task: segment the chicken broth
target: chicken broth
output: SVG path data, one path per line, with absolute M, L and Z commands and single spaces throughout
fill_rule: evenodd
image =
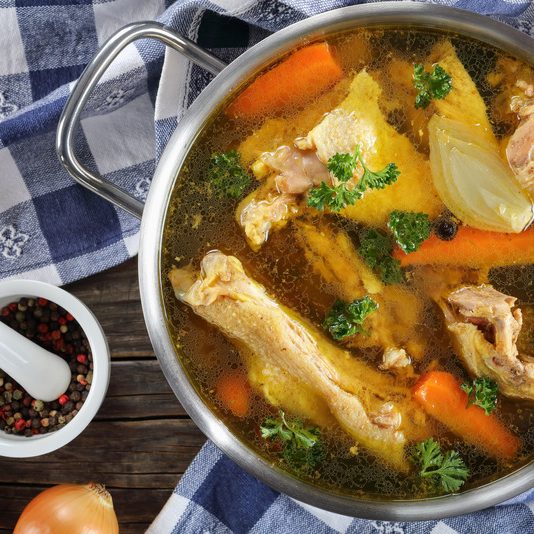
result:
M 525 119 L 509 109 L 524 97 L 515 81 L 534 82 L 531 68 L 489 46 L 454 35 L 415 30 L 372 29 L 346 33 L 300 50 L 308 62 L 316 60 L 331 82 L 287 106 L 271 91 L 276 69 L 257 75 L 246 98 L 262 93 L 266 100 L 257 108 L 239 94 L 203 129 L 178 177 L 167 214 L 162 247 L 163 298 L 169 329 L 181 361 L 200 395 L 239 438 L 280 469 L 332 491 L 379 499 L 426 497 L 471 489 L 510 473 L 531 460 L 534 446 L 533 371 L 522 378 L 518 374 L 534 361 L 534 268 L 527 252 L 520 257 L 488 257 L 486 240 L 470 260 L 462 249 L 463 240 L 490 239 L 531 233 L 488 233 L 488 214 L 449 202 L 434 178 L 440 167 L 432 161 L 443 124 L 433 127 L 438 119 L 474 124 L 480 137 L 504 163 L 507 143 Z M 417 394 L 430 383 L 430 377 L 449 382 L 454 399 L 473 390 L 454 418 L 467 422 L 450 424 L 448 414 L 434 413 Z M 454 465 L 452 485 L 423 464 L 435 444 Z M 503 361 L 503 377 L 490 366 L 477 374 L 477 347 L 496 351 L 494 361 Z M 492 427 L 501 440 L 492 444 L 473 442 L 471 426 L 475 420 Z M 497 317 L 486 317 L 478 304 L 492 301 L 513 330 L 509 337 L 500 334 Z M 334 168 L 340 154 L 352 165 L 349 176 Z M 341 123 L 346 136 L 353 131 L 357 143 L 336 137 L 334 128 Z M 519 192 L 514 221 L 497 220 L 494 225 L 514 224 L 522 216 Z M 297 55 L 282 59 L 277 69 L 292 61 L 291 69 L 300 68 Z M 414 87 L 415 65 L 421 63 L 420 88 Z M 297 342 L 267 338 L 285 333 Z M 509 352 L 500 353 L 505 336 Z M 450 247 L 442 260 L 440 247 Z M 294 167 L 280 170 L 289 160 Z

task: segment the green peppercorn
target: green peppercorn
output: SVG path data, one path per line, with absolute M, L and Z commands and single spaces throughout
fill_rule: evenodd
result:
M 32 404 L 33 409 L 38 412 L 41 412 L 44 408 L 44 402 L 40 400 L 34 400 Z
M 17 389 L 13 391 L 13 395 L 12 395 L 15 400 L 20 400 L 23 396 L 23 392 L 20 390 Z

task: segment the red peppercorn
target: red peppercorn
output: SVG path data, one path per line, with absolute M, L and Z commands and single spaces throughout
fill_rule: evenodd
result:
M 1 314 L 5 317 L 9 315 L 10 313 L 10 311 L 8 307 L 4 307 L 2 310 Z
M 60 325 L 65 325 L 67 323 L 67 319 L 64 317 L 59 317 L 57 321 Z
M 66 317 L 67 321 L 73 321 L 74 319 L 74 317 L 69 313 L 67 313 L 65 317 Z
M 38 298 L 37 302 L 40 307 L 44 307 L 47 306 L 48 302 L 48 300 L 43 298 Z
M 66 404 L 69 400 L 69 399 L 68 395 L 64 394 L 58 398 L 58 400 L 59 404 L 62 406 Z
M 26 421 L 23 419 L 21 418 L 16 421 L 15 426 L 16 430 L 20 431 L 26 427 Z
M 37 327 L 38 332 L 42 334 L 44 334 L 48 332 L 48 325 L 45 323 L 40 323 Z
M 61 337 L 61 332 L 58 330 L 53 330 L 50 335 L 52 340 L 59 340 Z
M 87 361 L 87 356 L 84 354 L 78 354 L 76 357 L 77 361 L 82 364 L 85 364 Z
M 18 303 L 10 303 L 8 306 L 8 308 L 12 311 L 16 311 L 18 307 L 17 304 Z

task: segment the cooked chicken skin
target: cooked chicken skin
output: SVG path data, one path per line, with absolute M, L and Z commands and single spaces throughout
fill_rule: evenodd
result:
M 534 194 L 534 85 L 518 82 L 525 93 L 527 100 L 516 110 L 521 121 L 518 127 L 510 139 L 506 149 L 506 153 L 509 163 L 521 186 L 532 194 Z
M 384 370 L 397 369 L 401 369 L 406 367 L 411 364 L 411 359 L 410 357 L 403 348 L 388 347 L 384 352 L 382 358 L 382 362 L 379 367 Z
M 516 345 L 517 340 L 522 324 L 522 316 L 519 308 L 514 308 L 516 298 L 499 292 L 489 285 L 484 284 L 479 286 L 465 286 L 451 292 L 441 303 L 448 329 L 452 335 L 456 350 L 470 372 L 477 377 L 486 376 L 494 379 L 503 395 L 520 398 L 534 399 L 534 364 L 525 362 L 520 359 Z
M 295 313 L 276 302 L 267 294 L 265 288 L 247 276 L 240 261 L 234 257 L 215 251 L 206 255 L 201 263 L 201 272 L 191 286 L 189 276 L 183 276 L 182 269 L 174 269 L 169 276 L 178 299 L 187 304 L 199 315 L 218 328 L 226 335 L 255 354 L 303 382 L 323 399 L 340 426 L 362 445 L 398 469 L 405 470 L 407 465 L 404 455 L 405 434 L 399 427 L 403 424 L 402 403 L 409 402 L 393 382 L 327 341 L 322 335 Z M 348 359 L 353 370 L 349 377 L 342 371 L 344 363 Z M 417 419 L 411 413 L 406 419 Z
M 257 189 L 251 193 L 241 201 L 236 211 L 236 221 L 243 229 L 250 247 L 256 251 L 266 242 L 272 230 L 280 229 L 286 225 L 290 219 L 298 213 L 298 196 L 277 191 L 272 178 L 269 178 Z

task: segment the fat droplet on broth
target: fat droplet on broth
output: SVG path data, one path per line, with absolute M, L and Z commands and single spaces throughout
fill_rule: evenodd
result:
M 332 289 L 315 275 L 298 248 L 292 245 L 290 228 L 274 234 L 258 254 L 251 251 L 234 219 L 236 202 L 211 194 L 206 178 L 207 164 L 211 154 L 234 148 L 254 130 L 261 126 L 262 121 L 243 125 L 230 122 L 221 115 L 217 117 L 205 128 L 187 159 L 186 166 L 178 179 L 167 217 L 163 245 L 163 273 L 168 272 L 177 256 L 181 258 L 180 265 L 196 265 L 208 250 L 216 248 L 237 255 L 253 276 L 260 276 L 275 297 L 319 325 L 323 317 L 306 291 L 306 286 L 312 285 L 333 300 Z M 163 284 L 164 304 L 171 330 L 176 333 L 184 365 L 200 392 L 217 412 L 239 436 L 266 456 L 257 429 L 265 417 L 277 412 L 255 394 L 251 415 L 242 421 L 228 414 L 213 392 L 216 378 L 229 369 L 245 369 L 237 351 L 222 334 L 196 317 L 176 300 L 166 279 Z M 351 456 L 349 450 L 353 443 L 340 429 L 330 429 L 324 433 L 328 449 L 328 456 L 319 469 L 319 477 L 313 483 L 354 494 L 376 495 L 380 497 L 413 498 L 421 495 L 421 481 L 413 474 L 406 476 L 394 472 L 360 447 L 356 456 Z M 417 31 L 374 30 L 336 36 L 331 40 L 348 77 L 365 66 L 371 72 L 383 71 L 393 59 L 402 59 L 409 63 L 424 62 L 427 52 L 444 35 Z M 485 81 L 486 74 L 493 69 L 499 53 L 489 47 L 460 38 L 453 38 L 456 49 L 467 70 L 474 78 L 488 106 L 492 120 L 498 125 L 503 119 L 491 104 L 495 94 Z M 422 320 L 431 339 L 424 360 L 418 363 L 418 369 L 423 370 L 432 360 L 438 360 L 440 367 L 460 376 L 467 376 L 448 342 L 439 313 L 431 306 L 426 306 Z M 458 449 L 473 473 L 465 488 L 480 485 L 504 473 L 502 466 L 438 427 L 441 433 L 436 437 L 449 447 Z M 517 467 L 528 460 L 534 448 L 534 411 L 527 403 L 521 403 L 520 417 L 514 401 L 500 399 L 500 417 L 508 424 L 514 424 L 524 440 L 524 455 L 513 467 Z M 491 280 L 498 289 L 521 293 L 522 303 L 534 305 L 534 269 L 525 267 L 516 270 L 498 269 L 493 271 Z M 419 151 L 428 151 L 418 135 L 410 130 L 409 116 L 404 108 L 381 100 L 384 112 L 392 125 L 410 138 Z M 369 42 L 372 52 L 365 65 L 357 55 L 354 38 Z M 332 223 L 350 233 L 353 224 L 338 217 Z M 384 96 L 390 93 L 386 75 L 380 78 Z M 506 133 L 496 128 L 497 135 Z

